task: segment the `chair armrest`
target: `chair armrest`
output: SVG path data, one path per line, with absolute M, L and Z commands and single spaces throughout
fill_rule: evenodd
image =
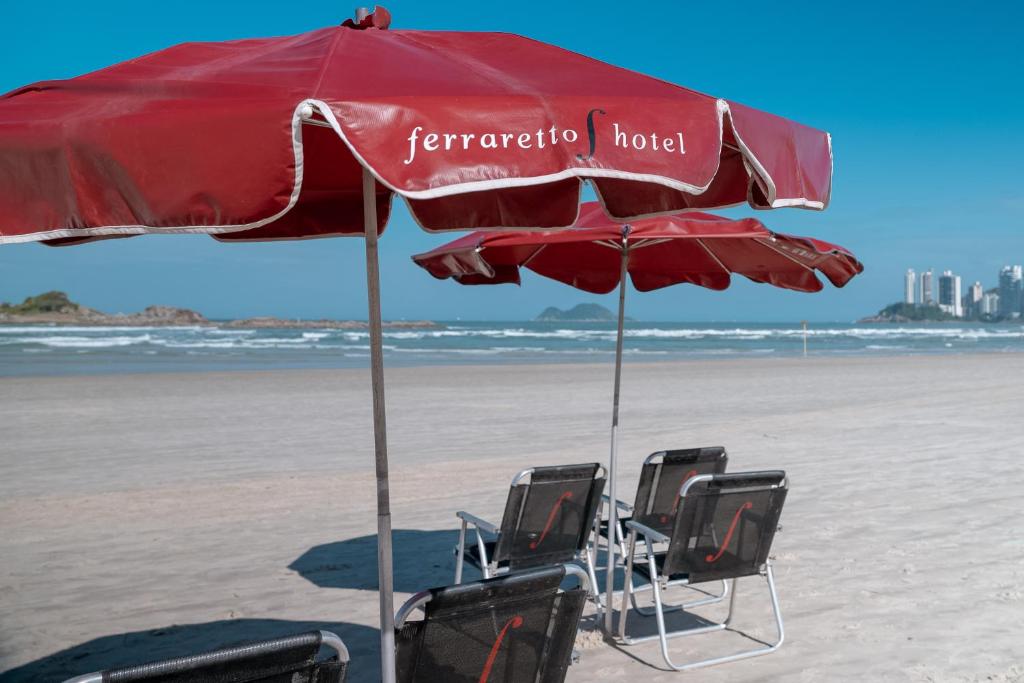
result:
M 429 591 L 422 591 L 415 594 L 400 607 L 395 616 L 395 629 L 397 630 L 402 628 L 411 614 L 417 609 L 421 608 L 432 599 L 432 593 Z
M 632 520 L 630 520 L 625 523 L 627 528 L 636 532 L 646 537 L 653 542 L 660 542 L 667 543 L 671 541 L 670 537 L 660 532 L 654 530 L 644 525 Z
M 616 500 L 616 507 L 621 510 L 632 513 L 633 509 L 633 506 L 621 500 Z M 602 502 L 606 504 L 610 503 L 610 498 L 607 494 L 602 494 Z
M 456 511 L 456 516 L 484 531 L 497 535 L 499 531 L 498 527 L 492 523 L 481 518 L 464 511 Z

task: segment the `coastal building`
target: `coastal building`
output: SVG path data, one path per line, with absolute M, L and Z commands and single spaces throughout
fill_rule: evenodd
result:
M 986 292 L 983 296 L 981 304 L 981 316 L 994 317 L 999 314 L 999 295 L 997 289 L 993 289 Z
M 968 288 L 962 300 L 963 317 L 972 319 L 980 317 L 982 313 L 981 308 L 982 301 L 985 293 L 981 282 L 977 281 Z
M 1022 309 L 1022 268 L 1019 264 L 1015 266 L 1006 266 L 1000 270 L 998 290 L 999 296 L 999 306 L 998 315 L 1004 318 L 1020 317 Z
M 911 305 L 915 304 L 915 296 L 916 274 L 913 269 L 908 269 L 905 274 L 904 293 L 904 303 Z
M 929 270 L 922 272 L 920 276 L 920 291 L 918 303 L 921 305 L 931 305 L 935 303 L 932 287 L 933 274 L 931 268 Z
M 949 270 L 945 270 L 939 278 L 939 307 L 944 311 L 956 317 L 963 317 L 961 290 L 961 280 L 960 276 L 955 275 Z

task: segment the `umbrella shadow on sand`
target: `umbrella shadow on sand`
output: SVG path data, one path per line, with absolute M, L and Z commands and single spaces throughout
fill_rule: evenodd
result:
M 378 629 L 344 622 L 296 621 L 273 619 L 236 619 L 194 624 L 173 625 L 162 628 L 99 637 L 54 653 L 0 674 L 2 683 L 59 682 L 78 675 L 106 669 L 195 654 L 250 641 L 280 637 L 315 630 L 328 630 L 340 636 L 350 651 L 350 681 L 364 681 L 379 680 Z
M 374 591 L 378 588 L 376 535 L 369 535 L 313 546 L 287 567 L 318 587 Z M 454 577 L 454 557 L 453 550 L 458 538 L 458 530 L 437 530 L 395 529 L 393 533 L 394 549 L 394 590 L 399 593 L 414 593 L 429 588 L 451 584 Z M 469 581 L 477 578 L 472 569 L 468 567 L 466 577 Z

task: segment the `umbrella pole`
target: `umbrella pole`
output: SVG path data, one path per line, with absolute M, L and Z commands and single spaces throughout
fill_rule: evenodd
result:
M 392 540 L 386 431 L 379 268 L 377 242 L 376 182 L 372 174 L 363 168 L 363 205 L 369 321 L 371 381 L 372 385 L 375 457 L 377 489 L 378 569 L 380 609 L 381 674 L 383 683 L 394 683 L 396 679 L 393 592 Z
M 623 344 L 626 279 L 628 267 L 628 245 L 627 238 L 629 227 L 624 225 L 621 254 L 618 315 L 611 437 L 608 477 L 609 482 L 608 547 L 605 605 L 605 630 L 608 635 L 613 633 L 612 601 L 614 592 L 615 561 L 617 517 L 616 469 L 617 465 L 619 409 Z

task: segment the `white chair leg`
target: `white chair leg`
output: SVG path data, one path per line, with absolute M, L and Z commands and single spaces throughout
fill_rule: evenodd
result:
M 723 624 L 667 634 L 664 629 L 664 619 L 659 609 L 658 619 L 659 637 L 661 641 L 663 657 L 668 665 L 675 670 L 682 671 L 705 667 L 760 656 L 774 652 L 782 646 L 785 637 L 783 623 L 771 565 L 767 562 L 765 576 L 777 629 L 778 637 L 774 643 L 758 648 L 720 657 L 706 659 L 679 665 L 672 662 L 669 656 L 667 642 L 669 637 L 685 635 L 712 630 L 718 627 L 724 628 L 732 619 L 736 593 L 736 584 L 734 579 L 730 603 L 729 613 Z M 660 594 L 655 586 L 655 603 L 660 605 Z
M 456 550 L 456 562 L 454 582 L 456 585 L 461 584 L 464 563 L 465 549 L 465 538 L 467 527 L 467 521 L 463 519 L 460 530 L 458 544 Z
M 620 548 L 621 555 L 624 557 L 627 550 L 627 546 L 625 536 L 623 524 L 620 519 L 617 523 L 615 531 Z M 609 530 L 609 543 L 611 543 L 611 530 Z
M 480 568 L 483 579 L 491 578 L 491 573 L 489 569 L 490 565 L 490 560 L 487 553 L 485 544 L 479 528 L 477 526 L 475 529 L 478 549 L 480 560 Z
M 636 547 L 637 533 L 631 530 L 629 536 L 628 553 L 624 555 L 625 559 L 625 563 L 623 591 L 618 626 L 618 634 L 620 639 L 624 640 L 626 627 L 627 617 L 630 601 L 636 602 L 633 596 L 632 580 L 633 566 Z M 611 609 L 611 601 L 609 596 L 609 609 Z
M 603 606 L 601 594 L 595 569 L 595 563 L 596 559 L 593 549 L 589 545 L 585 552 L 584 561 L 590 582 L 590 587 L 589 591 L 591 599 L 594 601 L 596 608 L 599 622 L 603 612 Z

